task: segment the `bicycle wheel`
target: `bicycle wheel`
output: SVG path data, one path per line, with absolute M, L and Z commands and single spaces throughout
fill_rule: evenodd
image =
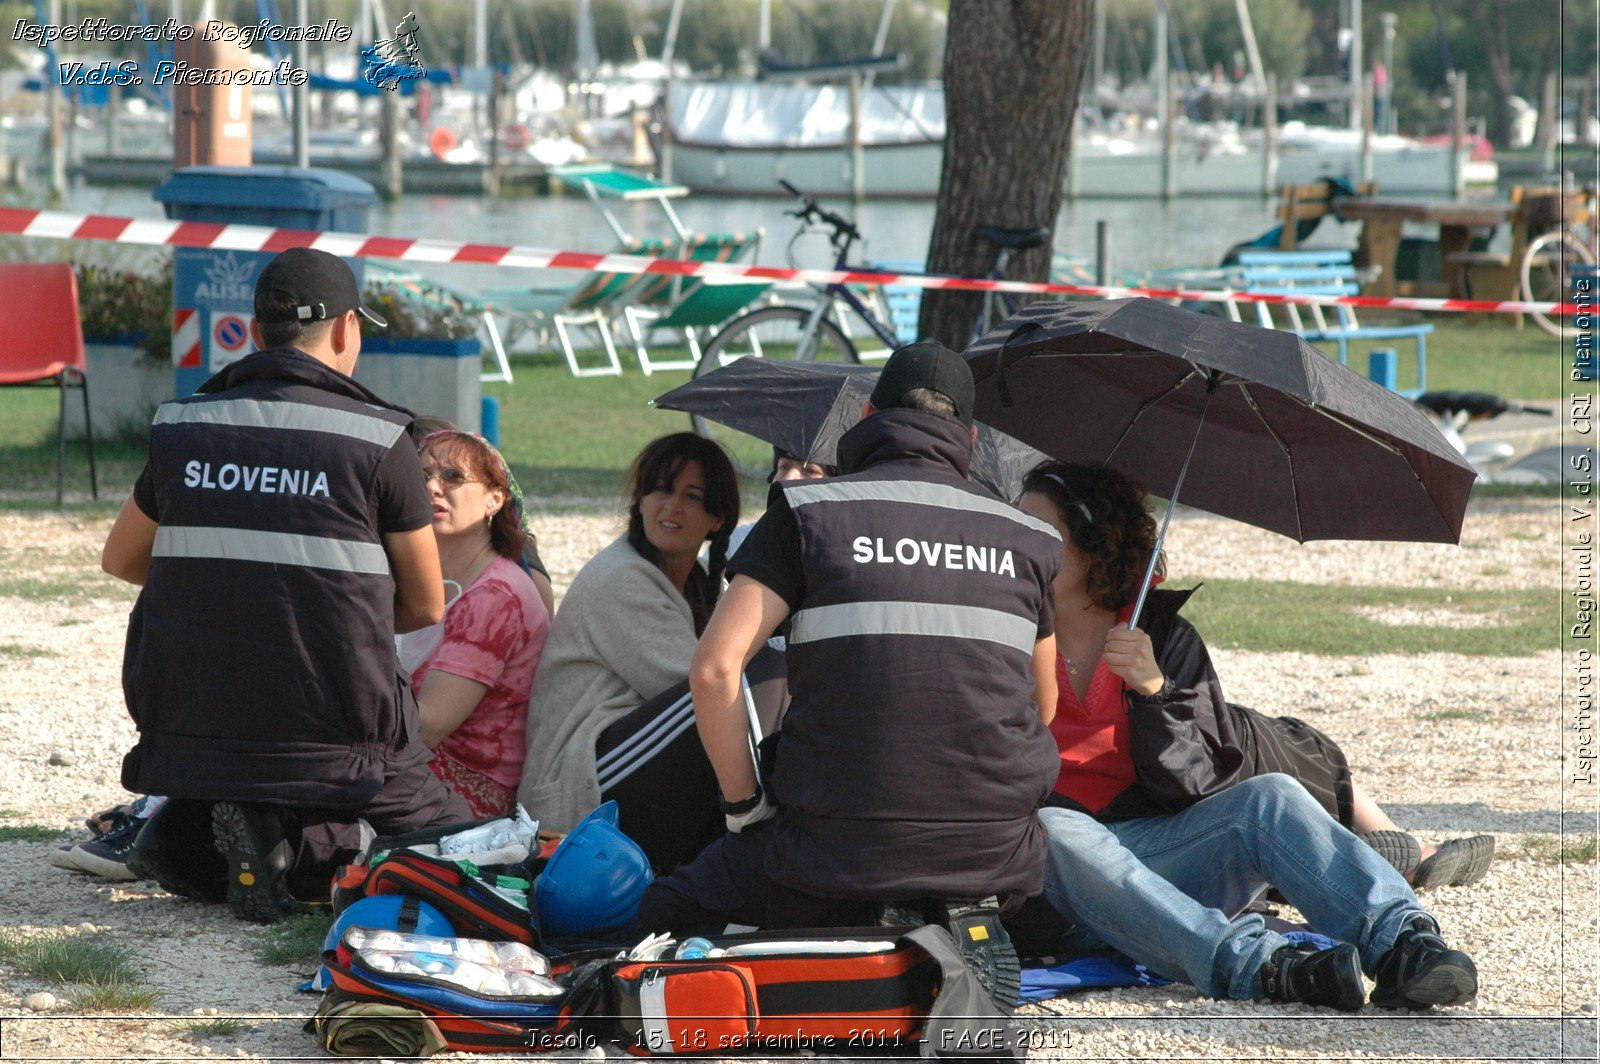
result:
M 1589 248 L 1567 229 L 1547 233 L 1530 242 L 1523 256 L 1520 269 L 1521 294 L 1524 300 L 1532 302 L 1567 302 L 1569 298 L 1572 266 L 1582 264 L 1593 265 L 1596 259 Z M 1530 311 L 1530 316 L 1540 328 L 1554 336 L 1565 337 L 1571 330 L 1571 322 L 1560 316 Z
M 776 358 L 856 364 L 860 359 L 852 342 L 832 323 L 820 320 L 802 350 L 802 332 L 812 313 L 807 307 L 775 306 L 750 311 L 724 326 L 710 339 L 694 372 L 696 379 L 743 357 Z M 696 414 L 690 417 L 695 432 L 722 445 L 728 451 L 739 473 L 762 478 L 771 469 L 771 444 Z

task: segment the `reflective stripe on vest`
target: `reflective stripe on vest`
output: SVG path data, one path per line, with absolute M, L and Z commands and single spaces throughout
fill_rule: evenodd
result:
M 948 485 L 917 481 L 892 480 L 870 481 L 838 481 L 821 480 L 785 487 L 785 494 L 792 508 L 822 502 L 884 501 L 915 504 L 1002 517 L 1059 540 L 1059 533 L 1054 527 L 996 499 Z
M 223 425 L 233 427 L 307 431 L 335 434 L 377 445 L 386 449 L 392 447 L 405 430 L 403 426 L 386 419 L 354 412 L 293 402 L 272 402 L 250 399 L 235 399 L 188 403 L 167 403 L 160 407 L 153 421 L 153 425 L 188 424 Z
M 380 544 L 266 531 L 218 527 L 162 526 L 157 529 L 152 555 L 158 557 L 221 559 L 291 565 L 363 574 L 390 575 L 387 553 Z
M 834 638 L 891 635 L 946 637 L 987 641 L 1010 647 L 1030 656 L 1039 636 L 1036 621 L 994 609 L 946 604 L 897 601 L 848 603 L 803 609 L 794 614 L 788 643 L 793 646 Z

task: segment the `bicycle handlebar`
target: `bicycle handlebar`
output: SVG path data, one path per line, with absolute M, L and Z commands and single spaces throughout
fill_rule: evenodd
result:
M 833 212 L 821 207 L 815 200 L 806 195 L 786 180 L 779 178 L 779 184 L 802 202 L 801 209 L 783 212 L 806 221 L 818 220 L 828 225 L 835 230 L 836 236 L 847 236 L 852 240 L 861 240 L 861 235 L 852 222 Z

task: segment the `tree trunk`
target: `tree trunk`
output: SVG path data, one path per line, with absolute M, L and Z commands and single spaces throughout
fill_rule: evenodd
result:
M 1512 127 L 1515 120 L 1510 101 L 1517 87 L 1512 68 L 1511 47 L 1506 0 L 1488 0 L 1477 5 L 1478 21 L 1483 30 L 1482 42 L 1493 89 L 1493 108 L 1490 114 L 1489 140 L 1496 148 L 1510 145 Z
M 928 254 L 929 271 L 981 278 L 992 272 L 999 248 L 971 235 L 976 225 L 1016 228 L 1048 227 L 1053 231 L 1061 204 L 1075 111 L 1090 55 L 1094 0 L 951 0 L 944 67 L 946 135 L 937 211 Z M 966 347 L 982 307 L 981 293 L 929 291 L 923 299 L 918 333 L 958 349 Z M 1007 274 L 1014 279 L 1046 280 L 1052 251 L 1048 244 L 1013 256 Z

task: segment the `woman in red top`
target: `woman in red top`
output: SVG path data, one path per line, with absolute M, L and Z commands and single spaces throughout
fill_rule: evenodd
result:
M 1054 584 L 1059 699 L 1051 729 L 1061 750 L 1062 770 L 1050 803 L 1080 809 L 1104 823 L 1176 812 L 1251 777 L 1278 772 L 1295 778 L 1339 822 L 1363 838 L 1419 888 L 1473 883 L 1484 876 L 1493 854 L 1494 836 L 1482 835 L 1425 847 L 1397 826 L 1353 779 L 1343 751 L 1328 736 L 1296 718 L 1267 716 L 1226 700 L 1199 633 L 1177 613 L 1192 592 L 1152 590 L 1138 629 L 1127 623 L 1157 537 L 1156 522 L 1146 509 L 1144 489 L 1106 467 L 1053 463 L 1038 467 L 1026 477 L 1020 508 L 1058 528 L 1065 545 L 1064 564 Z
M 478 817 L 499 817 L 511 812 L 525 757 L 525 729 L 529 695 L 549 629 L 550 615 L 533 582 L 517 562 L 532 538 L 526 526 L 521 494 L 500 452 L 476 434 L 448 429 L 425 436 L 419 449 L 433 505 L 433 521 L 446 587 L 447 609 L 440 624 L 402 638 L 399 644 L 401 660 L 417 693 L 424 741 L 435 752 L 430 769 L 461 794 Z

